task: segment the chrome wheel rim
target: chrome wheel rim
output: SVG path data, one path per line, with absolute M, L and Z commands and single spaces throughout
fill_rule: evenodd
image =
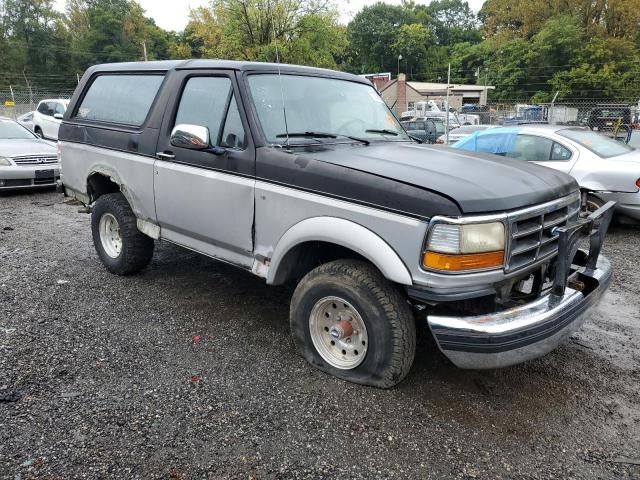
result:
M 361 315 L 350 303 L 340 297 L 330 296 L 318 300 L 313 307 L 309 319 L 310 335 L 314 346 L 321 357 L 332 366 L 339 369 L 347 370 L 355 368 L 364 361 L 368 347 L 368 337 L 366 327 Z
M 99 227 L 99 235 L 103 249 L 108 256 L 115 259 L 119 256 L 122 250 L 122 238 L 118 221 L 111 213 L 106 213 L 100 218 Z

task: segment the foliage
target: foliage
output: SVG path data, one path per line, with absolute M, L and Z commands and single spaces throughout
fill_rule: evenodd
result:
M 244 60 L 276 61 L 276 46 L 281 62 L 304 64 L 335 68 L 346 47 L 346 30 L 337 22 L 337 14 L 328 3 L 307 0 L 213 0 L 211 8 L 200 8 L 191 12 L 190 20 L 183 36 L 183 45 L 191 45 L 190 56 Z
M 182 33 L 165 31 L 149 19 L 137 0 L 66 0 L 65 12 L 55 10 L 56 0 L 0 0 L 0 89 L 9 84 L 69 88 L 75 86 L 75 76 L 94 63 L 143 60 L 145 47 L 148 60 L 158 59 L 203 57 L 293 63 L 341 69 L 357 73 L 404 72 L 414 81 L 445 81 L 449 63 L 454 83 L 483 83 L 495 85 L 492 100 L 549 100 L 557 92 L 566 97 L 593 97 L 637 100 L 640 84 L 637 67 L 640 63 L 640 0 L 487 0 L 477 16 L 464 0 L 434 0 L 426 4 L 405 0 L 398 6 L 380 2 L 363 8 L 346 26 L 339 23 L 338 0 L 212 0 L 208 6 L 191 10 L 188 24 Z

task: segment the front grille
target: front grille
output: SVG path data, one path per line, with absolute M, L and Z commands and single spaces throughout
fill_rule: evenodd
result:
M 506 272 L 517 270 L 545 259 L 551 258 L 557 254 L 558 246 L 558 233 L 555 232 L 554 228 L 565 226 L 569 221 L 577 218 L 580 208 L 580 196 L 576 194 L 558 200 L 507 215 L 508 219 L 511 238 L 507 259 Z
M 36 165 L 51 164 L 59 162 L 56 155 L 25 155 L 23 156 L 17 156 L 11 158 L 17 165 Z

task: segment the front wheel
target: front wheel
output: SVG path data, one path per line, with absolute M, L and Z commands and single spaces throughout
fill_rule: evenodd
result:
M 587 194 L 585 208 L 586 206 L 586 211 L 587 215 L 592 213 L 600 208 L 606 204 L 603 201 L 594 195 L 590 194 Z
M 416 344 L 415 322 L 410 307 L 397 287 L 384 278 L 376 268 L 366 262 L 354 260 L 338 260 L 321 265 L 309 273 L 301 280 L 292 297 L 290 316 L 291 331 L 297 351 L 316 368 L 348 381 L 387 389 L 397 384 L 408 374 L 414 359 Z
M 137 219 L 130 206 L 123 194 L 119 192 L 102 195 L 95 203 L 91 218 L 93 240 L 95 248 L 101 261 L 110 272 L 120 275 L 129 275 L 137 272 L 149 264 L 152 258 L 154 247 L 154 240 L 140 232 L 137 228 Z

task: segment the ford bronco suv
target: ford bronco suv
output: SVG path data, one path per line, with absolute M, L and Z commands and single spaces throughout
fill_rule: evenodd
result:
M 138 272 L 151 262 L 155 240 L 168 241 L 252 272 L 271 285 L 298 282 L 290 305 L 290 326 L 296 349 L 313 366 L 346 380 L 381 387 L 391 387 L 408 375 L 416 347 L 416 320 L 425 320 L 439 348 L 457 367 L 478 369 L 504 367 L 547 354 L 577 329 L 608 286 L 611 266 L 599 252 L 612 214 L 612 202 L 583 219 L 579 187 L 570 176 L 544 167 L 488 155 L 423 145 L 408 136 L 369 82 L 354 75 L 308 67 L 210 60 L 192 60 L 98 65 L 86 71 L 67 109 L 59 132 L 62 167 L 61 188 L 91 211 L 93 240 L 99 257 L 108 270 L 121 276 Z M 587 250 L 578 249 L 582 240 L 589 245 Z

